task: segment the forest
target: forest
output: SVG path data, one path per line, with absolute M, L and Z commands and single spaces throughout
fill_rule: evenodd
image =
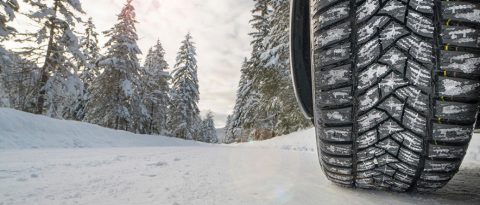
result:
M 138 36 L 136 27 L 138 23 L 132 0 L 127 0 L 118 15 L 117 21 L 108 31 L 98 32 L 95 23 L 82 8 L 82 2 L 78 0 L 56 0 L 50 1 L 28 0 L 22 2 L 15 0 L 1 1 L 2 11 L 0 18 L 1 27 L 0 68 L 0 106 L 60 119 L 81 121 L 99 125 L 104 127 L 144 134 L 155 134 L 213 143 L 218 142 L 212 113 L 207 113 L 202 120 L 198 106 L 200 98 L 197 70 L 196 49 L 194 39 L 190 33 L 186 34 L 177 53 L 176 61 L 170 72 L 170 66 L 165 59 L 165 51 L 162 46 L 161 39 L 154 43 L 146 53 L 143 63 L 140 57 L 143 53 L 137 44 Z M 234 109 L 227 119 L 224 143 L 269 139 L 276 136 L 290 133 L 309 126 L 297 107 L 290 77 L 288 36 L 289 24 L 289 0 L 256 0 L 251 12 L 251 55 L 245 58 L 242 68 L 229 68 L 242 70 Z M 36 30 L 27 32 L 16 30 L 15 24 L 19 16 L 26 17 Z M 109 39 L 103 46 L 98 39 L 101 34 Z M 29 8 L 30 12 L 20 12 L 21 6 Z

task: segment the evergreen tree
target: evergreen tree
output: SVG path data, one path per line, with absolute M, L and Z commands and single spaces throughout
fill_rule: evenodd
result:
M 272 6 L 273 12 L 270 19 L 271 30 L 269 30 L 268 39 L 265 43 L 266 50 L 261 56 L 265 65 L 263 75 L 263 82 L 260 89 L 262 93 L 262 102 L 267 105 L 265 110 L 271 121 L 271 128 L 277 135 L 289 133 L 308 126 L 309 122 L 304 117 L 298 108 L 291 79 L 289 55 L 289 19 L 290 5 L 288 0 L 272 0 Z
M 223 143 L 232 143 L 234 141 L 233 136 L 233 127 L 232 116 L 231 114 L 227 116 L 227 119 L 224 132 L 225 132 L 224 135 Z
M 85 87 L 88 88 L 92 84 L 94 80 L 100 73 L 99 67 L 95 65 L 97 61 L 100 57 L 100 49 L 98 46 L 98 33 L 96 32 L 96 28 L 91 18 L 89 18 L 87 22 L 83 25 L 85 26 L 85 31 L 82 36 L 80 40 L 80 48 L 83 53 L 85 57 L 85 61 L 80 61 L 81 74 L 81 78 L 85 83 Z
M 85 115 L 85 107 L 87 103 L 91 97 L 91 90 L 90 88 L 93 83 L 94 79 L 100 74 L 99 66 L 96 65 L 96 61 L 100 58 L 100 49 L 98 46 L 98 34 L 96 31 L 95 25 L 90 17 L 87 22 L 84 23 L 85 31 L 81 37 L 79 46 L 85 57 L 85 59 L 79 62 L 80 78 L 84 84 L 82 94 L 79 98 L 70 108 L 70 118 L 80 121 L 84 119 Z
M 78 16 L 84 12 L 78 0 L 55 0 L 51 1 L 29 0 L 25 0 L 33 10 L 25 15 L 38 24 L 41 28 L 35 33 L 25 35 L 29 41 L 37 45 L 25 48 L 23 54 L 27 54 L 24 58 L 36 60 L 38 63 L 43 61 L 43 65 L 38 72 L 40 77 L 36 87 L 36 113 L 40 114 L 44 113 L 52 117 L 63 118 L 65 114 L 65 109 L 77 100 L 83 89 L 83 84 L 78 76 L 77 60 L 84 60 L 83 54 L 79 49 L 78 40 L 74 30 L 75 24 L 82 21 Z
M 225 141 L 228 143 L 255 139 L 257 134 L 270 137 L 295 131 L 309 125 L 308 121 L 304 118 L 298 108 L 290 76 L 289 61 L 289 0 L 256 0 L 255 6 L 252 12 L 254 18 L 250 21 L 254 31 L 249 34 L 253 37 L 252 46 L 252 51 L 250 59 L 245 61 L 242 67 L 235 108 L 227 128 Z
M 118 22 L 109 30 L 103 33 L 109 38 L 105 46 L 107 50 L 105 56 L 100 59 L 98 64 L 103 71 L 95 80 L 91 88 L 91 100 L 87 103 L 86 114 L 86 121 L 110 128 L 126 130 L 137 132 L 143 132 L 144 128 L 142 125 L 149 116 L 147 110 L 143 104 L 137 88 L 139 84 L 140 70 L 139 61 L 137 55 L 142 54 L 137 45 L 138 38 L 135 26 L 136 21 L 134 8 L 131 4 L 132 0 L 127 0 L 127 2 L 118 16 Z
M 3 42 L 8 39 L 15 30 L 15 29 L 7 24 L 15 18 L 15 14 L 19 8 L 18 2 L 15 0 L 7 0 L 5 1 L 0 1 L 0 10 L 1 8 L 0 17 L 0 76 L 0 107 L 11 107 L 10 100 L 10 94 L 7 90 L 6 80 L 8 78 L 6 69 L 10 68 L 12 63 L 10 57 L 10 53 L 3 46 Z
M 230 143 L 237 142 L 243 140 L 239 138 L 241 138 L 244 130 L 247 131 L 255 126 L 255 121 L 259 118 L 258 114 L 258 110 L 260 95 L 255 86 L 251 75 L 249 75 L 252 68 L 252 64 L 245 59 L 242 65 L 241 76 L 239 83 L 237 94 L 236 101 L 233 114 L 229 116 L 230 123 L 227 122 L 227 126 L 225 138 L 224 143 Z
M 0 9 L 2 10 L 0 13 L 0 41 L 1 41 L 5 40 L 5 38 L 16 31 L 14 28 L 8 25 L 8 22 L 12 21 L 15 17 L 15 13 L 18 12 L 19 6 L 17 0 L 3 0 L 1 1 L 0 2 Z
M 208 112 L 205 119 L 202 121 L 201 132 L 202 139 L 201 141 L 209 143 L 218 143 L 218 137 L 216 131 L 216 129 L 214 123 L 213 116 L 212 112 Z
M 190 33 L 188 33 L 184 40 L 177 55 L 176 62 L 172 76 L 172 88 L 171 95 L 172 105 L 170 109 L 169 120 L 169 127 L 172 133 L 175 137 L 192 140 L 191 139 L 197 140 L 199 137 L 199 126 L 200 122 L 199 111 L 197 104 L 199 100 L 199 90 L 197 74 L 196 47 L 195 49 Z
M 264 127 L 268 124 L 269 120 L 267 116 L 266 109 L 267 105 L 261 103 L 262 94 L 259 90 L 264 83 L 265 77 L 264 61 L 262 61 L 261 56 L 265 51 L 265 42 L 270 30 L 270 25 L 269 18 L 272 12 L 271 9 L 271 0 L 255 0 L 255 5 L 252 11 L 252 20 L 249 21 L 254 31 L 249 34 L 252 38 L 252 52 L 249 60 L 245 60 L 242 66 L 241 77 L 237 94 L 236 104 L 233 112 L 230 126 L 227 130 L 225 142 L 228 143 L 242 141 L 246 141 L 246 138 L 250 138 L 253 133 L 256 129 Z
M 166 70 L 168 69 L 168 65 L 164 58 L 165 52 L 159 40 L 157 43 L 154 47 L 150 49 L 146 58 L 144 66 L 143 89 L 143 100 L 151 117 L 145 126 L 150 134 L 154 133 L 157 134 L 167 134 L 167 121 L 168 109 L 170 102 L 169 94 L 170 90 L 169 85 L 170 75 Z

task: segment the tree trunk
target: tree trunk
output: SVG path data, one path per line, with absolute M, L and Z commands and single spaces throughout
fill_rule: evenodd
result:
M 55 26 L 56 13 L 57 13 L 59 1 L 55 0 L 54 3 L 54 13 L 50 20 L 50 29 L 49 38 L 45 60 L 44 65 L 42 66 L 40 83 L 39 84 L 40 89 L 39 94 L 37 100 L 37 107 L 36 114 L 43 114 L 43 110 L 45 101 L 45 97 L 46 91 L 44 87 L 46 84 L 49 78 L 48 74 L 49 68 L 53 67 L 52 66 L 52 63 L 50 57 L 52 53 L 53 45 L 53 39 L 55 34 L 54 30 Z

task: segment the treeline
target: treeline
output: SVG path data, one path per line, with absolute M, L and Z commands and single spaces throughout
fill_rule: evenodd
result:
M 102 33 L 108 38 L 102 54 L 98 41 L 98 34 L 92 19 L 84 20 L 85 13 L 79 0 L 55 0 L 51 1 L 29 0 L 23 1 L 32 11 L 19 13 L 20 5 L 16 0 L 0 1 L 0 43 L 0 106 L 7 107 L 56 118 L 89 122 L 106 127 L 138 133 L 168 135 L 185 139 L 216 143 L 217 139 L 212 114 L 208 113 L 206 119 L 201 119 L 197 105 L 199 98 L 196 55 L 196 51 L 191 35 L 187 34 L 181 44 L 172 73 L 167 72 L 169 66 L 164 57 L 166 53 L 159 41 L 149 49 L 142 67 L 138 56 L 142 53 L 137 44 L 138 38 L 135 26 L 137 22 L 132 0 L 127 0 L 112 28 Z M 33 25 L 28 27 L 40 29 L 30 32 L 20 32 L 11 26 L 17 15 L 24 15 Z M 3 46 L 6 41 L 15 43 L 19 49 L 8 50 Z
M 228 143 L 267 139 L 275 136 L 289 133 L 310 126 L 310 124 L 301 113 L 297 105 L 294 93 L 289 66 L 289 0 L 254 0 L 255 4 L 252 14 L 251 24 L 253 31 L 250 35 L 253 39 L 251 43 L 252 49 L 250 57 L 244 61 L 241 72 L 241 77 L 237 93 L 236 103 L 234 109 L 233 114 L 229 116 L 227 121 L 225 142 Z

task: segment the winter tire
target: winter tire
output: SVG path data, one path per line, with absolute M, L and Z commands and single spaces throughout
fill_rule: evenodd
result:
M 313 86 L 313 112 L 318 144 L 320 163 L 328 179 L 335 183 L 349 187 L 372 188 L 400 191 L 431 191 L 443 187 L 457 172 L 465 154 L 475 126 L 479 109 L 480 77 L 480 1 L 474 0 L 310 0 L 312 78 Z

